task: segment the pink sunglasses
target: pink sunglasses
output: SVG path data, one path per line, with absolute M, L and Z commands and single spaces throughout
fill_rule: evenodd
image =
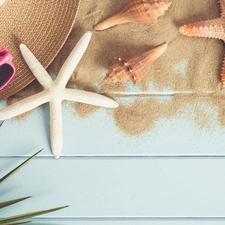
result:
M 2 90 L 10 81 L 13 77 L 15 73 L 15 67 L 12 62 L 12 56 L 9 51 L 10 50 L 4 49 L 0 49 L 0 90 Z

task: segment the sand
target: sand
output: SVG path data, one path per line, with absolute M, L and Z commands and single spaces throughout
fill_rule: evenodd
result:
M 150 25 L 143 25 L 135 23 L 129 23 L 116 26 L 104 31 L 95 31 L 93 28 L 94 25 L 116 12 L 124 5 L 126 1 L 116 0 L 95 1 L 81 0 L 80 6 L 78 12 L 76 22 L 72 31 L 65 45 L 48 69 L 49 72 L 57 75 L 59 70 L 66 58 L 81 36 L 87 31 L 93 32 L 93 36 L 89 46 L 85 54 L 71 78 L 68 86 L 74 85 L 83 90 L 98 92 L 116 99 L 121 104 L 118 108 L 113 110 L 109 109 L 109 114 L 113 116 L 116 124 L 122 131 L 131 135 L 137 135 L 154 128 L 158 120 L 164 118 L 170 119 L 180 115 L 189 107 L 194 115 L 192 117 L 200 127 L 209 127 L 214 125 L 212 118 L 217 121 L 223 126 L 225 126 L 224 110 L 224 96 L 225 90 L 221 88 L 220 79 L 220 73 L 222 65 L 224 52 L 224 43 L 219 40 L 184 36 L 179 33 L 179 26 L 189 23 L 202 20 L 213 19 L 220 16 L 220 10 L 217 0 L 173 0 L 169 10 L 165 12 L 165 15 L 160 17 L 157 23 Z M 115 56 L 126 54 L 137 54 L 152 49 L 163 43 L 167 43 L 168 47 L 165 53 L 153 64 L 146 77 L 138 85 L 126 84 L 108 84 L 102 83 L 102 81 L 112 63 Z M 25 97 L 40 90 L 40 86 L 35 81 L 29 86 L 16 95 L 10 98 L 9 103 Z M 78 114 L 82 117 L 87 116 L 95 112 L 99 108 L 78 103 L 74 104 L 70 103 L 74 106 L 74 113 Z M 176 95 L 169 100 L 162 101 L 162 97 L 157 98 L 157 96 L 151 97 L 148 92 L 163 95 L 168 95 L 168 92 L 176 92 Z M 121 101 L 120 97 L 128 94 L 134 95 L 135 100 L 131 102 Z M 208 106 L 210 107 L 215 116 L 207 112 Z M 139 96 L 135 96 L 138 89 Z

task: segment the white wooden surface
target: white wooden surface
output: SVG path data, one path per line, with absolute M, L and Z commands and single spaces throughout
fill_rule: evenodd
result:
M 98 222 L 97 220 L 94 220 L 90 221 L 59 221 L 45 222 L 41 221 L 33 223 L 39 225 L 39 224 L 50 225 L 93 225 L 91 224 L 98 225 L 121 225 L 119 224 L 128 225 L 134 225 L 138 224 L 143 225 L 147 225 L 151 224 L 158 225 L 199 225 L 223 225 L 224 223 L 225 222 L 215 220 L 208 222 L 210 221 L 198 221 L 200 220 L 194 221 L 187 221 L 183 220 L 173 221 L 173 220 L 169 222 L 165 220 L 161 221 L 154 220 L 150 221 L 141 221 L 141 222 L 137 220 L 131 221 L 123 221 L 125 220 L 119 221 L 110 222 L 108 221 L 104 221 Z
M 65 104 L 64 111 L 64 144 L 62 157 L 57 161 L 52 157 L 49 145 L 48 106 L 43 106 L 33 111 L 29 116 L 22 120 L 8 119 L 0 129 L 0 158 L 0 177 L 39 149 L 44 148 L 43 152 L 12 178 L 0 187 L 1 199 L 6 201 L 10 198 L 32 195 L 31 199 L 12 207 L 1 210 L 1 217 L 29 211 L 70 204 L 69 208 L 49 214 L 34 220 L 34 224 L 66 224 L 114 225 L 123 224 L 127 225 L 138 224 L 174 225 L 183 224 L 192 225 L 197 224 L 216 225 L 224 224 L 225 220 L 225 142 L 224 137 L 225 129 L 216 124 L 212 130 L 205 130 L 197 126 L 194 121 L 182 115 L 172 119 L 159 121 L 156 128 L 134 138 L 120 131 L 115 125 L 109 111 L 105 109 L 101 109 L 86 118 L 73 115 L 69 105 Z

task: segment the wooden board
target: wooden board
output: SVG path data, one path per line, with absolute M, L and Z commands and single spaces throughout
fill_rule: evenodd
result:
M 208 120 L 204 127 L 204 121 L 196 121 L 196 105 L 190 105 L 182 110 L 177 115 L 167 118 L 162 114 L 152 126 L 144 132 L 138 135 L 132 135 L 128 134 L 118 127 L 113 117 L 113 110 L 100 108 L 93 113 L 84 117 L 82 117 L 75 113 L 73 107 L 67 103 L 64 104 L 63 117 L 64 138 L 62 155 L 67 156 L 172 156 L 190 156 L 194 155 L 221 156 L 225 156 L 225 128 L 220 123 L 218 119 L 218 113 L 215 108 L 207 104 L 211 101 L 217 101 L 212 99 L 199 98 L 197 102 L 207 115 Z M 49 135 L 49 110 L 47 104 L 32 111 L 29 115 L 22 119 L 12 119 L 6 120 L 0 129 L 0 135 L 1 147 L 0 156 L 18 156 L 28 154 L 31 149 L 45 149 L 41 155 L 51 156 L 50 140 Z M 122 101 L 120 97 L 117 101 Z
M 27 210 L 31 211 L 43 208 L 47 208 L 70 204 L 69 208 L 47 215 L 48 218 L 60 217 L 61 218 L 104 218 L 108 219 L 113 218 L 150 218 L 154 219 L 161 218 L 215 218 L 220 217 L 225 218 L 225 196 L 224 192 L 225 186 L 224 178 L 225 174 L 225 158 L 122 158 L 97 158 L 85 157 L 81 158 L 71 157 L 63 157 L 59 160 L 55 160 L 50 157 L 37 157 L 17 174 L 1 186 L 2 200 L 6 200 L 10 198 L 27 196 L 32 195 L 33 197 L 17 207 L 13 207 L 7 208 L 1 211 L 4 215 L 8 215 L 25 212 Z M 0 174 L 2 175 L 19 163 L 23 159 L 7 158 L 0 158 L 1 169 Z

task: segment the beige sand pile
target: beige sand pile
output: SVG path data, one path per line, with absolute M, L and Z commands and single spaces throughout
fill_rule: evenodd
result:
M 199 126 L 208 127 L 212 123 L 210 114 L 206 112 L 206 106 L 210 105 L 212 109 L 218 112 L 218 120 L 225 126 L 224 111 L 224 90 L 221 89 L 220 80 L 220 73 L 222 65 L 224 50 L 224 43 L 219 40 L 182 36 L 177 29 L 184 24 L 202 20 L 213 19 L 220 16 L 219 3 L 215 0 L 174 0 L 169 9 L 164 16 L 160 17 L 157 23 L 152 25 L 142 25 L 134 23 L 129 23 L 117 26 L 104 31 L 94 31 L 93 26 L 99 22 L 117 12 L 126 1 L 116 0 L 98 0 L 94 1 L 82 0 L 80 6 L 74 28 L 68 40 L 63 48 L 48 70 L 52 73 L 57 74 L 64 61 L 72 49 L 84 32 L 88 30 L 93 32 L 93 36 L 87 51 L 78 66 L 71 79 L 70 85 L 76 84 L 81 89 L 92 91 L 99 91 L 106 95 L 114 97 L 116 92 L 132 93 L 132 88 L 128 91 L 125 84 L 106 84 L 102 82 L 107 70 L 111 65 L 113 61 L 113 57 L 124 54 L 135 54 L 149 50 L 163 43 L 168 43 L 168 47 L 166 51 L 153 65 L 148 74 L 136 87 L 144 94 L 151 89 L 149 89 L 150 84 L 154 86 L 156 91 L 162 91 L 169 90 L 178 92 L 177 96 L 167 101 L 155 98 L 138 98 L 133 102 L 128 104 L 121 101 L 119 108 L 109 112 L 112 113 L 115 119 L 115 124 L 125 132 L 133 135 L 141 133 L 153 127 L 159 118 L 171 118 L 180 114 L 186 108 L 190 105 L 193 109 L 194 117 Z M 74 104 L 75 112 L 81 116 L 85 116 L 89 115 L 99 108 L 82 104 Z M 35 82 L 12 98 L 19 99 L 38 89 L 38 85 Z M 194 93 L 185 95 L 186 90 Z M 210 98 L 203 97 L 210 96 Z

